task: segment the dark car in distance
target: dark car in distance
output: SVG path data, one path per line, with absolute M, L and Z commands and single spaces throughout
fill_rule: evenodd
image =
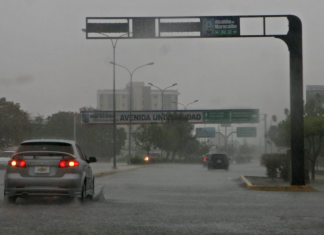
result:
M 229 159 L 226 154 L 211 154 L 209 158 L 208 165 L 208 170 L 215 169 L 221 169 L 228 170 L 229 168 Z

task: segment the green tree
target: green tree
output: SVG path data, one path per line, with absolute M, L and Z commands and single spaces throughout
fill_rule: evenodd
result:
M 218 153 L 223 153 L 228 155 L 231 156 L 236 155 L 234 154 L 238 151 L 237 150 L 234 145 L 233 147 L 230 145 L 223 145 L 221 146 L 217 146 L 217 149 Z
M 305 143 L 306 155 L 306 159 L 308 159 L 311 165 L 311 179 L 315 181 L 315 168 L 317 159 L 319 156 L 322 149 L 324 137 L 324 117 L 322 116 L 317 116 L 313 117 L 308 117 L 304 118 L 304 127 Z
M 87 155 L 89 155 L 107 159 L 111 159 L 113 156 L 113 125 L 83 125 L 78 121 L 76 132 L 77 133 L 76 137 L 77 141 L 83 148 Z M 126 131 L 122 128 L 116 128 L 116 155 L 120 155 L 122 149 L 126 142 L 127 137 L 126 136 Z
M 85 153 L 89 156 L 95 156 L 100 158 L 109 159 L 113 158 L 113 125 L 87 125 L 81 124 L 81 116 L 79 113 L 76 117 L 76 140 L 82 147 Z M 116 128 L 116 155 L 120 155 L 121 151 L 124 146 L 126 142 L 127 137 L 126 136 L 126 132 L 124 128 Z
M 317 93 L 315 96 L 315 98 L 308 101 L 305 105 L 304 109 L 305 115 L 306 117 L 323 116 L 324 114 L 324 109 L 322 106 L 322 99 L 321 95 Z
M 250 155 L 254 153 L 255 152 L 255 148 L 254 147 L 247 144 L 243 144 L 242 146 L 241 144 L 238 150 L 238 153 L 242 155 Z
M 170 147 L 173 143 L 173 132 L 166 128 L 162 125 L 161 127 L 160 134 L 157 138 L 157 140 L 156 147 L 166 152 L 165 160 L 168 160 L 170 155 L 171 147 Z
M 46 125 L 46 120 L 43 116 L 39 115 L 35 117 L 31 117 L 30 120 L 31 129 L 29 133 L 28 139 L 39 139 L 44 138 L 45 129 Z
M 188 140 L 186 144 L 179 154 L 184 159 L 189 160 L 192 162 L 199 162 L 202 160 L 198 157 L 209 153 L 211 147 L 210 143 L 206 142 L 200 142 L 200 141 L 195 138 L 197 137 L 192 136 L 192 138 Z
M 74 115 L 76 115 L 76 113 L 70 112 L 63 112 L 59 112 L 54 114 L 48 117 L 47 116 L 45 130 L 43 136 L 44 134 L 44 138 L 59 139 L 73 140 L 74 136 Z
M 205 141 L 207 142 L 199 142 L 200 144 L 198 151 L 200 153 L 197 155 L 201 156 L 206 154 L 210 152 L 211 148 L 215 145 L 209 140 Z
M 324 110 L 322 106 L 322 98 L 320 94 L 316 94 L 315 97 L 307 102 L 304 107 L 304 124 L 305 146 L 306 153 L 305 156 L 308 161 L 309 161 L 311 170 L 311 179 L 315 181 L 315 168 L 316 162 L 318 158 L 323 150 L 322 146 L 324 141 Z
M 267 135 L 272 142 L 278 147 L 289 147 L 290 145 L 290 117 L 289 110 L 285 108 L 284 112 L 286 116 L 286 119 L 278 123 L 278 125 L 271 125 L 267 133 Z M 277 121 L 277 119 L 275 115 L 272 116 L 273 121 Z
M 153 123 L 149 125 L 141 125 L 137 128 L 133 134 L 134 139 L 136 147 L 140 150 L 145 151 L 146 155 L 149 155 L 149 153 L 152 148 L 156 149 L 158 138 L 161 132 L 161 128 L 156 124 Z
M 315 98 L 304 105 L 304 127 L 305 149 L 305 158 L 309 161 L 311 168 L 311 177 L 313 181 L 315 178 L 315 170 L 316 162 L 323 150 L 324 134 L 324 110 L 321 104 L 321 98 L 318 94 Z M 270 127 L 268 134 L 270 139 L 278 146 L 283 146 L 290 147 L 290 115 L 288 109 L 285 109 L 286 119 L 275 126 Z M 307 161 L 305 164 L 307 165 Z
M 29 121 L 29 117 L 28 113 L 20 109 L 20 104 L 12 102 L 6 100 L 6 98 L 0 98 L 0 149 L 4 150 L 3 149 L 7 147 L 18 145 L 22 141 L 27 138 L 30 128 Z
M 192 140 L 193 135 L 192 134 L 193 128 L 194 128 L 193 124 L 189 123 L 189 119 L 182 114 L 178 114 L 176 113 L 174 114 L 169 114 L 167 120 L 162 126 L 162 138 L 163 138 L 161 146 L 162 146 L 164 150 L 168 153 L 172 153 L 172 159 L 173 161 L 177 153 L 183 152 L 184 149 L 189 141 Z

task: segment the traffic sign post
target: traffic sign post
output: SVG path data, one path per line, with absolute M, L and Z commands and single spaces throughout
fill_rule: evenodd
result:
M 243 16 L 211 16 L 189 17 L 86 17 L 86 39 L 111 39 L 166 38 L 209 38 L 213 37 L 218 38 L 223 37 L 236 38 L 259 37 L 268 37 L 281 39 L 285 42 L 289 49 L 290 73 L 290 88 L 291 132 L 291 148 L 292 176 L 291 185 L 305 185 L 304 170 L 304 135 L 303 112 L 303 67 L 302 44 L 302 25 L 301 21 L 297 16 L 291 15 L 247 15 Z M 251 19 L 258 18 L 263 21 L 263 30 L 257 34 L 249 35 L 242 35 L 240 31 L 240 23 L 242 19 Z M 288 21 L 289 29 L 287 33 L 283 34 L 268 34 L 266 28 L 266 21 L 271 18 L 286 18 Z M 212 114 L 207 114 L 206 121 L 218 119 L 219 122 L 227 117 L 225 112 L 223 117 Z M 186 20 L 188 22 L 177 22 L 171 21 L 179 19 Z M 107 23 L 99 23 L 96 21 L 105 21 L 106 19 Z M 102 37 L 102 34 L 108 34 L 108 37 Z M 120 38 L 122 34 L 127 34 L 127 36 Z M 147 26 L 147 30 L 142 28 Z

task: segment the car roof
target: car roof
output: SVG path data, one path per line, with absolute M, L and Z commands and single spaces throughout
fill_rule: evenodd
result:
M 205 155 L 207 156 L 207 157 L 215 155 L 217 156 L 224 155 L 226 156 L 226 154 L 220 153 L 210 153 Z
M 63 143 L 70 144 L 72 145 L 76 143 L 75 141 L 71 140 L 55 139 L 35 139 L 33 140 L 27 140 L 22 142 L 21 144 L 30 143 L 37 143 L 35 142 L 40 143 Z

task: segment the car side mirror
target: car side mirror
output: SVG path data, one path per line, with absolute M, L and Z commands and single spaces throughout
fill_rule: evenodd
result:
M 97 162 L 97 161 L 96 157 L 89 157 L 88 162 L 88 163 Z

